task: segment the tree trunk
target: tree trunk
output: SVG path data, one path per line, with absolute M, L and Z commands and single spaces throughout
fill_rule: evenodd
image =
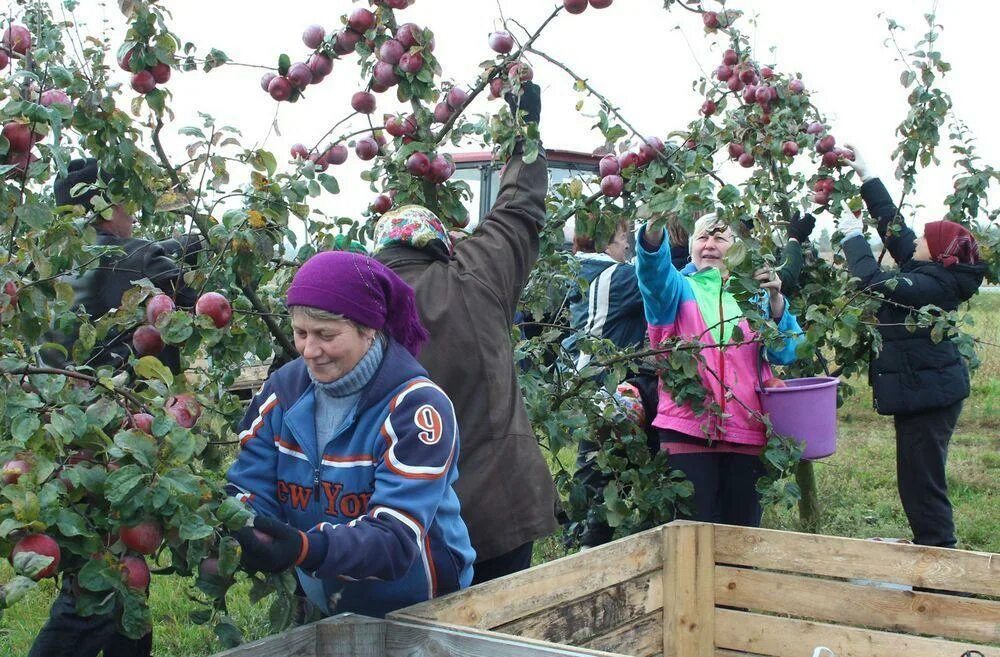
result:
M 799 502 L 800 524 L 803 531 L 814 533 L 819 530 L 821 511 L 817 491 L 815 475 L 812 461 L 803 460 L 797 465 L 795 477 L 801 492 L 801 497 Z

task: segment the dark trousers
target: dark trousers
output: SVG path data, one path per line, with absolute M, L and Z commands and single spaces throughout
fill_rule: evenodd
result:
M 894 422 L 896 435 L 897 477 L 899 495 L 916 543 L 922 545 L 954 548 L 956 542 L 951 504 L 948 497 L 946 470 L 948 446 L 962 408 L 962 401 L 947 407 L 906 415 L 894 415 Z
M 64 577 L 60 592 L 50 609 L 50 617 L 37 636 L 29 653 L 29 657 L 95 657 L 103 650 L 104 657 L 149 657 L 152 650 L 152 632 L 138 640 L 130 639 L 119 632 L 116 619 L 110 615 L 94 616 L 79 616 L 76 611 L 71 577 Z
M 758 456 L 720 452 L 704 452 L 687 454 L 670 454 L 668 462 L 670 467 L 682 471 L 694 487 L 693 499 L 688 502 L 693 512 L 679 516 L 690 520 L 756 527 L 760 525 L 762 510 L 759 494 L 756 490 L 756 483 L 765 472 L 765 466 Z
M 478 584 L 530 568 L 533 548 L 533 542 L 529 542 L 509 552 L 487 560 L 479 561 L 474 564 L 474 574 L 472 585 Z

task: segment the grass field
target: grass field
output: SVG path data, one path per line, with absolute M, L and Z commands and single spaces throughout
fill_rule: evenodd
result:
M 872 411 L 870 389 L 861 381 L 857 394 L 841 409 L 838 453 L 815 466 L 823 512 L 820 533 L 854 537 L 909 537 L 909 530 L 895 489 L 894 440 L 891 418 L 879 416 Z M 983 364 L 973 377 L 973 393 L 966 405 L 949 453 L 949 486 L 961 548 L 1000 552 L 1000 347 L 984 346 L 981 352 Z M 158 657 L 182 657 L 211 654 L 219 649 L 210 628 L 192 625 L 188 620 L 187 583 L 175 577 L 154 578 L 150 600 L 156 629 L 154 654 Z M 45 620 L 55 589 L 51 579 L 13 609 L 7 610 L 0 624 L 0 657 L 26 656 L 33 638 Z M 231 595 L 231 613 L 252 639 L 268 634 L 267 605 L 252 606 L 248 603 L 245 588 L 237 588 Z M 973 332 L 984 341 L 1000 346 L 1000 293 L 979 296 L 973 308 L 976 324 Z M 765 514 L 765 527 L 798 530 L 798 512 L 772 509 Z M 557 536 L 537 544 L 535 558 L 540 562 L 565 554 Z M 11 575 L 5 563 L 0 563 L 0 583 Z

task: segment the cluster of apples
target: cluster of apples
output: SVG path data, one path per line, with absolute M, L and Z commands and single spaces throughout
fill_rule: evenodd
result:
M 585 0 L 563 0 L 563 6 L 568 13 L 575 14 L 581 14 L 587 9 L 588 5 L 596 9 L 602 9 L 611 6 L 614 0 Z
M 602 194 L 610 198 L 618 198 L 624 189 L 625 179 L 654 160 L 666 149 L 662 140 L 655 136 L 645 137 L 644 142 L 635 150 L 629 151 L 618 156 L 611 154 L 604 156 L 599 162 L 599 175 L 601 179 L 600 185 Z
M 118 60 L 118 64 L 121 69 L 132 74 L 130 83 L 133 90 L 144 95 L 149 93 L 156 89 L 158 84 L 164 84 L 170 80 L 172 70 L 169 64 L 159 61 L 152 65 L 135 71 L 132 66 L 136 47 L 125 52 Z
M 132 344 L 136 354 L 140 356 L 159 354 L 165 346 L 160 333 L 156 326 L 157 320 L 162 316 L 177 309 L 173 299 L 168 295 L 162 293 L 153 296 L 146 303 L 146 315 L 147 323 L 137 328 L 134 332 L 132 338 Z M 216 328 L 222 329 L 231 322 L 233 311 L 230 303 L 225 296 L 217 292 L 208 292 L 201 295 L 197 300 L 195 306 L 195 315 L 205 315 L 211 318 Z

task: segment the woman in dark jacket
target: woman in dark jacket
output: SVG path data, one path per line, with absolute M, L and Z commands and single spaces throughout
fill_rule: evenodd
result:
M 900 498 L 917 544 L 954 548 L 956 541 L 945 473 L 948 445 L 970 387 L 968 368 L 955 343 L 946 337 L 935 341 L 929 327 L 908 328 L 905 321 L 913 310 L 930 304 L 951 312 L 976 293 L 985 275 L 986 266 L 980 263 L 976 241 L 966 228 L 952 221 L 928 222 L 920 239 L 898 217 L 898 211 L 881 181 L 871 174 L 858 156 L 851 164 L 863 179 L 861 194 L 872 216 L 877 219 L 879 234 L 900 270 L 889 273 L 881 269 L 860 229 L 860 220 L 840 226 L 845 235 L 841 244 L 851 273 L 860 280 L 860 285 L 886 298 L 878 313 L 882 348 L 870 364 L 869 372 L 876 411 L 894 418 L 897 447 L 897 475 Z

